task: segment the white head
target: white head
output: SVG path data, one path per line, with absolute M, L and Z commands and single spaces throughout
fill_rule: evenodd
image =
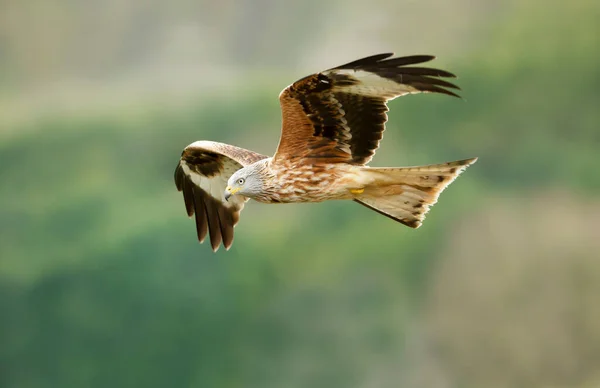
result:
M 238 170 L 229 178 L 227 187 L 223 195 L 227 201 L 231 195 L 239 194 L 251 198 L 261 195 L 263 192 L 263 178 L 261 174 L 263 164 L 259 162 L 252 164 Z

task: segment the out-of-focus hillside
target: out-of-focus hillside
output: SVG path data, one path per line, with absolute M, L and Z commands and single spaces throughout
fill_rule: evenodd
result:
M 600 321 L 596 304 L 600 215 L 600 175 L 596 174 L 600 141 L 600 88 L 599 4 L 593 1 L 480 3 L 454 2 L 452 6 L 425 2 L 308 2 L 289 5 L 264 0 L 260 2 L 138 2 L 4 3 L 0 28 L 0 124 L 0 307 L 4 317 L 0 322 L 0 385 L 8 387 L 152 386 L 229 387 L 593 387 L 600 379 Z M 387 132 L 373 165 L 416 165 L 477 156 L 481 159 L 445 191 L 419 230 L 411 230 L 351 202 L 270 206 L 250 203 L 243 212 L 231 251 L 214 253 L 196 242 L 193 222 L 186 218 L 181 195 L 175 191 L 172 174 L 182 148 L 198 138 L 225 141 L 270 155 L 278 143 L 280 115 L 277 96 L 283 87 L 308 73 L 379 51 L 437 54 L 434 65 L 458 74 L 464 100 L 432 95 L 407 96 L 392 102 Z

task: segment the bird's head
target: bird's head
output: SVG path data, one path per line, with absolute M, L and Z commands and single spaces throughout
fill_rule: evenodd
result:
M 251 198 L 253 198 L 261 194 L 263 186 L 263 181 L 258 164 L 253 164 L 237 170 L 229 179 L 224 194 L 225 199 L 228 200 L 233 195 L 242 195 Z

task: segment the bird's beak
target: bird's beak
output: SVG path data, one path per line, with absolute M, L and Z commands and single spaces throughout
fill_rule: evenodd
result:
M 237 193 L 240 189 L 241 188 L 237 188 L 233 189 L 229 186 L 227 186 L 224 193 L 224 197 L 227 202 L 231 196 Z

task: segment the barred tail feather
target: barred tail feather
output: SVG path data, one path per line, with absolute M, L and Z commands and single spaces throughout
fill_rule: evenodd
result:
M 467 167 L 476 162 L 477 158 L 473 158 L 441 164 L 415 167 L 399 168 L 373 168 L 367 167 L 362 170 L 370 182 L 362 193 L 356 196 L 355 201 L 379 213 L 413 228 L 420 227 L 430 207 L 436 203 L 441 192 L 461 174 Z

